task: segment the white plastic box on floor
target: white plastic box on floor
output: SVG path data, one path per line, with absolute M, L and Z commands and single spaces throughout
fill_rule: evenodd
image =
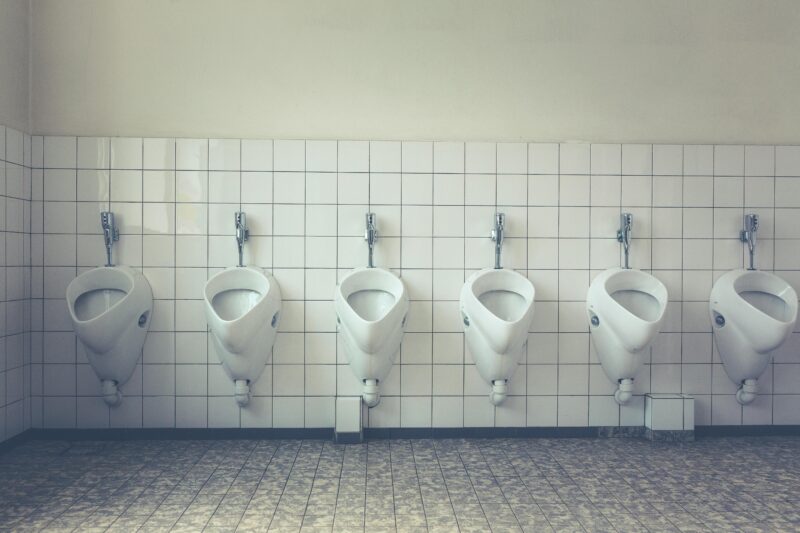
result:
M 694 399 L 691 395 L 679 394 L 663 394 L 651 393 L 645 395 L 645 427 L 653 431 L 694 431 Z
M 362 400 L 361 396 L 355 396 L 351 397 L 336 397 L 335 427 L 335 437 L 337 442 L 359 442 L 363 439 L 362 428 Z

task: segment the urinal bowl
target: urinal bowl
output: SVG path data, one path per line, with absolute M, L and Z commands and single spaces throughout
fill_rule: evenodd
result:
M 616 385 L 615 400 L 620 404 L 626 404 L 632 396 L 634 380 L 649 355 L 649 347 L 663 323 L 668 296 L 665 286 L 651 275 L 637 270 L 615 268 L 604 271 L 593 280 L 587 295 L 587 311 L 592 342 L 604 372 L 611 382 Z
M 390 371 L 396 359 L 405 330 L 409 303 L 404 283 L 391 272 L 378 268 L 363 268 L 355 270 L 343 278 L 337 287 L 334 299 L 338 330 L 342 339 L 346 358 L 355 377 L 363 384 L 362 398 L 368 407 L 375 407 L 380 401 L 380 386 Z
M 757 393 L 757 381 L 772 360 L 772 352 L 786 340 L 793 330 L 797 317 L 797 295 L 793 288 L 783 280 L 768 272 L 739 269 L 725 273 L 717 281 L 711 291 L 709 311 L 715 343 L 727 375 L 738 387 L 736 398 L 742 404 L 752 403 Z
M 140 358 L 149 328 L 152 311 L 152 292 L 149 284 L 141 273 L 127 267 L 117 266 L 98 268 L 85 272 L 73 280 L 67 288 L 67 301 L 74 331 L 85 351 L 88 361 L 101 382 L 104 401 L 111 406 L 119 405 L 122 397 L 118 388 L 126 383 L 132 375 Z
M 250 388 L 262 374 L 270 358 L 280 319 L 281 299 L 280 287 L 272 276 L 255 267 L 233 267 L 220 272 L 208 281 L 204 292 L 206 317 L 211 333 L 212 343 L 224 370 L 234 384 L 234 396 L 240 406 L 248 405 L 250 398 Z
M 495 406 L 500 404 L 507 398 L 508 384 L 526 350 L 528 334 L 533 318 L 535 290 L 530 281 L 513 270 L 501 269 L 485 269 L 472 275 L 462 287 L 460 302 L 466 342 L 479 374 L 492 388 L 489 394 L 490 400 Z

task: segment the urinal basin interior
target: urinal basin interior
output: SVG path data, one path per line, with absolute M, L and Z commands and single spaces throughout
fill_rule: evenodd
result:
M 213 297 L 211 304 L 215 312 L 220 319 L 227 321 L 232 321 L 238 319 L 254 307 L 261 299 L 263 295 L 257 291 L 246 289 L 232 289 L 220 292 Z
M 515 292 L 506 290 L 490 290 L 479 295 L 478 299 L 489 311 L 502 320 L 509 322 L 515 322 L 523 317 L 527 309 L 525 298 L 521 295 Z
M 115 305 L 125 297 L 127 293 L 125 291 L 117 289 L 98 289 L 88 291 L 80 295 L 76 300 L 74 304 L 74 309 L 75 317 L 81 321 L 89 321 L 101 315 Z
M 748 290 L 739 292 L 740 297 L 760 311 L 774 319 L 781 322 L 786 322 L 792 319 L 791 309 L 783 299 L 773 294 L 754 290 Z
M 651 294 L 641 291 L 633 289 L 615 290 L 610 296 L 625 309 L 642 320 L 650 322 L 658 320 L 660 313 L 660 306 L 658 300 Z
M 378 289 L 369 289 L 354 292 L 347 297 L 348 304 L 361 319 L 371 322 L 379 320 L 385 316 L 395 303 L 395 297 L 389 292 Z

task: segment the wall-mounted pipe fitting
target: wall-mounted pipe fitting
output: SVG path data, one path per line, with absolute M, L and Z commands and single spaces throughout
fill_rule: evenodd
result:
M 614 396 L 615 400 L 619 405 L 623 405 L 627 404 L 630 400 L 632 396 L 633 386 L 633 379 L 621 379 L 618 384 L 618 388 L 615 392 Z
M 122 400 L 122 395 L 118 388 L 117 382 L 113 380 L 103 380 L 101 384 L 103 397 L 104 402 L 111 407 L 114 407 L 120 404 Z
M 365 239 L 368 245 L 368 268 L 374 268 L 373 255 L 375 243 L 378 241 L 378 233 L 375 213 L 370 212 L 366 214 L 366 222 Z
M 744 214 L 743 225 L 743 229 L 740 233 L 740 240 L 747 244 L 749 255 L 749 270 L 755 270 L 755 251 L 757 239 L 757 233 L 759 226 L 759 215 L 752 213 Z
M 365 379 L 363 382 L 364 384 L 362 397 L 365 404 L 371 408 L 377 406 L 380 402 L 381 396 L 380 396 L 378 380 L 374 379 Z
M 244 243 L 248 240 L 250 235 L 245 212 L 235 212 L 235 237 L 237 242 L 238 252 L 238 266 L 243 268 L 243 251 Z
M 632 221 L 633 215 L 630 213 L 622 213 L 620 216 L 620 227 L 617 232 L 617 241 L 623 244 L 624 259 L 623 268 L 628 269 L 630 268 L 629 263 L 629 253 L 632 229 Z
M 491 232 L 490 237 L 493 242 L 495 242 L 495 269 L 501 269 L 501 259 L 502 245 L 504 238 L 504 234 L 505 214 L 501 212 L 496 212 L 494 218 L 494 226 Z
M 115 223 L 115 218 L 113 212 L 108 211 L 104 211 L 100 213 L 101 222 L 101 226 L 103 230 L 104 242 L 105 245 L 107 258 L 106 267 L 114 266 L 112 262 L 112 251 L 113 243 L 119 240 L 119 230 Z
M 235 399 L 237 403 L 240 407 L 244 407 L 249 403 L 250 399 L 250 389 L 248 380 L 234 380 L 234 393 Z
M 741 384 L 736 394 L 737 402 L 743 405 L 747 405 L 753 402 L 757 396 L 758 390 L 756 379 L 746 379 Z
M 507 380 L 493 380 L 492 383 L 492 389 L 489 394 L 490 402 L 495 406 L 499 405 L 503 403 L 507 397 L 508 393 L 508 389 Z

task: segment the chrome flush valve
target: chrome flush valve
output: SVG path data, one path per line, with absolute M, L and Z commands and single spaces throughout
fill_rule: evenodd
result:
M 495 269 L 501 269 L 501 257 L 502 245 L 504 238 L 504 232 L 505 214 L 501 212 L 496 212 L 494 219 L 494 226 L 490 235 L 491 240 L 495 242 Z
M 749 270 L 755 270 L 754 260 L 757 237 L 757 233 L 759 225 L 759 215 L 752 213 L 744 214 L 744 220 L 743 229 L 740 233 L 740 240 L 748 245 L 749 257 Z
M 617 232 L 617 241 L 623 244 L 624 258 L 624 268 L 629 270 L 629 253 L 632 228 L 632 221 L 633 215 L 630 213 L 622 213 L 620 216 L 620 227 Z
M 378 239 L 378 232 L 376 222 L 376 215 L 372 212 L 366 213 L 366 222 L 365 239 L 368 245 L 368 268 L 374 268 L 373 257 L 374 246 Z
M 107 261 L 105 266 L 109 267 L 113 266 L 112 261 L 112 251 L 113 243 L 119 240 L 119 230 L 116 226 L 115 222 L 114 213 L 107 211 L 105 211 L 100 213 L 101 223 L 103 231 L 104 241 L 106 249 Z
M 238 266 L 243 267 L 243 250 L 244 244 L 249 238 L 249 229 L 247 225 L 246 214 L 245 212 L 235 212 L 235 235 L 237 243 L 239 260 Z

